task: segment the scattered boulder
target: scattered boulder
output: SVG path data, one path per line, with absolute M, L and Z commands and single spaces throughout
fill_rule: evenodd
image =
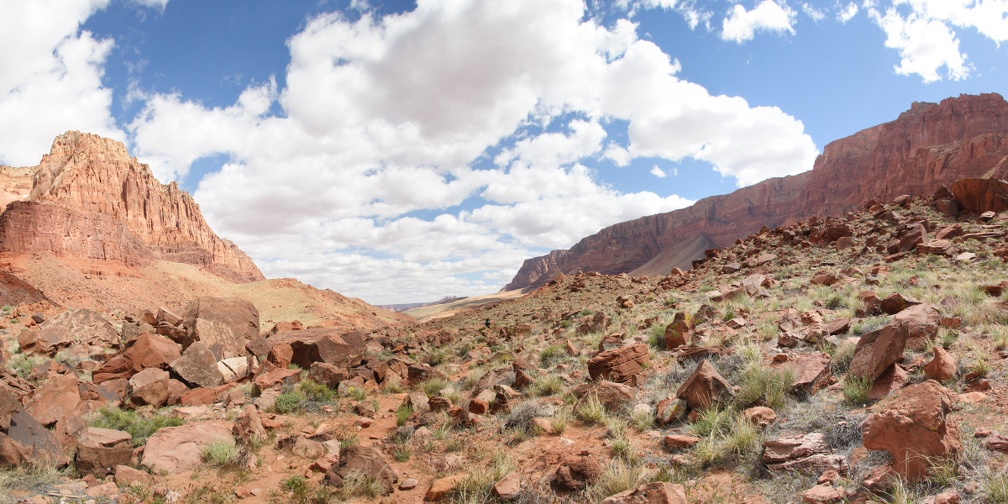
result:
M 393 492 L 394 486 L 399 480 L 399 476 L 382 456 L 381 452 L 374 448 L 360 445 L 352 445 L 341 450 L 339 463 L 330 468 L 325 477 L 326 483 L 335 486 L 342 486 L 345 478 L 352 473 L 365 474 L 375 477 L 382 486 L 384 494 L 389 494 Z
M 755 406 L 744 410 L 743 415 L 747 421 L 755 425 L 761 429 L 765 429 L 779 418 L 778 417 L 775 411 L 771 408 L 763 406 Z
M 166 369 L 170 363 L 181 357 L 181 345 L 161 336 L 149 334 L 142 334 L 132 341 L 122 350 L 115 354 L 93 372 L 93 383 L 99 383 L 120 378 L 128 379 L 143 369 L 152 368 Z
M 78 379 L 72 374 L 53 376 L 37 389 L 26 409 L 31 416 L 41 424 L 47 426 L 53 425 L 59 420 L 74 411 L 81 402 Z
M 267 338 L 267 342 L 271 349 L 269 359 L 284 367 L 288 364 L 294 364 L 304 369 L 309 369 L 314 362 L 322 362 L 349 369 L 360 364 L 366 345 L 362 335 L 354 332 L 347 333 L 336 328 L 310 328 L 299 330 L 281 330 Z
M 603 504 L 687 504 L 687 502 L 684 489 L 682 485 L 665 482 L 652 482 L 611 496 L 602 501 Z
M 840 473 L 846 472 L 847 466 L 846 459 L 841 455 L 833 453 L 826 441 L 823 434 L 814 432 L 801 435 L 789 436 L 773 440 L 769 440 L 764 443 L 763 461 L 771 471 L 806 469 L 817 471 L 834 470 Z
M 62 449 L 55 435 L 36 420 L 26 411 L 21 410 L 11 416 L 6 434 L 0 432 L 0 465 L 6 465 L 20 467 L 30 463 L 61 467 L 67 465 L 70 459 Z
M 678 389 L 676 396 L 682 399 L 693 409 L 700 409 L 709 407 L 734 396 L 734 391 L 732 387 L 716 370 L 706 359 L 699 363 L 696 369 Z
M 636 395 L 636 389 L 624 384 L 604 380 L 596 383 L 585 384 L 575 388 L 574 393 L 579 399 L 584 400 L 593 396 L 597 398 L 601 404 L 611 411 L 617 411 L 633 400 Z
M 905 296 L 899 293 L 893 293 L 881 300 L 880 306 L 881 312 L 892 315 L 900 312 L 912 306 L 921 304 L 919 303 L 921 302 L 910 296 Z
M 584 490 L 586 486 L 599 478 L 603 474 L 604 469 L 595 457 L 584 455 L 578 456 L 568 456 L 563 459 L 555 471 L 555 482 L 557 486 L 561 491 L 570 492 L 578 492 Z
M 129 379 L 129 390 L 130 402 L 136 406 L 141 406 L 147 404 L 157 408 L 163 406 L 168 402 L 169 394 L 169 389 L 168 384 L 170 377 L 168 372 L 158 368 L 148 368 L 138 373 Z
M 872 407 L 874 411 L 862 425 L 862 440 L 865 447 L 874 450 L 887 450 L 894 455 L 893 469 L 899 476 L 915 481 L 930 474 L 930 462 L 936 458 L 957 457 L 963 448 L 957 425 L 947 419 L 953 404 L 953 398 L 947 390 L 933 379 L 898 390 L 892 397 Z
M 218 359 L 245 355 L 247 343 L 259 337 L 260 329 L 259 312 L 251 302 L 235 298 L 200 297 L 190 303 L 183 321 L 186 332 L 186 340 L 180 343 L 186 348 L 196 341 L 203 342 L 214 354 Z
M 680 420 L 686 416 L 688 407 L 686 402 L 676 397 L 668 397 L 658 402 L 656 409 L 656 421 L 661 425 L 667 425 L 677 420 Z
M 872 386 L 867 395 L 867 399 L 871 401 L 877 401 L 886 397 L 890 394 L 903 387 L 909 379 L 909 373 L 898 364 L 893 364 L 886 369 L 875 381 Z
M 217 358 L 207 345 L 201 341 L 196 341 L 186 348 L 181 357 L 170 363 L 170 368 L 181 380 L 192 388 L 201 387 L 207 388 L 214 387 L 223 383 L 223 378 L 217 366 Z
M 689 344 L 693 328 L 691 323 L 691 319 L 685 312 L 677 312 L 674 317 L 672 322 L 666 327 L 664 335 L 665 348 L 671 350 Z
M 182 426 L 162 428 L 148 438 L 142 457 L 142 464 L 150 468 L 156 473 L 177 473 L 197 469 L 202 465 L 202 454 L 205 447 L 215 441 L 222 440 L 233 440 L 232 431 L 233 422 L 213 421 L 212 422 L 190 423 Z
M 957 364 L 953 356 L 938 344 L 933 347 L 933 359 L 923 367 L 923 371 L 926 377 L 942 382 L 950 380 L 954 377 L 957 369 Z
M 1008 182 L 996 179 L 972 178 L 964 178 L 956 181 L 952 184 L 951 189 L 956 201 L 963 209 L 975 212 L 984 212 L 988 211 L 1001 212 L 1008 209 Z
M 802 501 L 807 504 L 830 504 L 844 502 L 847 497 L 846 491 L 842 488 L 834 487 L 830 482 L 819 484 L 802 493 Z
M 809 354 L 789 354 L 786 361 L 772 364 L 774 368 L 791 371 L 794 377 L 791 383 L 791 390 L 810 395 L 814 394 L 824 387 L 829 385 L 832 379 L 831 365 L 831 358 L 827 353 Z
M 104 348 L 114 348 L 120 345 L 120 334 L 110 322 L 97 312 L 86 309 L 71 309 L 47 321 L 41 325 L 23 332 L 18 339 L 22 350 L 26 353 L 40 353 L 52 356 L 56 354 L 58 350 L 68 347 L 77 342 Z
M 920 304 L 905 309 L 897 314 L 891 323 L 880 329 L 862 336 L 858 343 L 849 368 L 849 374 L 856 377 L 873 381 L 881 375 L 887 368 L 900 360 L 905 349 L 909 345 L 915 347 L 931 340 L 936 336 L 940 321 L 940 315 L 935 307 L 927 304 Z
M 116 466 L 128 464 L 131 459 L 133 450 L 132 437 L 129 433 L 117 430 L 91 427 L 86 429 L 80 437 L 77 448 L 76 469 L 80 474 L 90 474 L 102 478 L 113 471 Z
M 642 343 L 638 343 L 601 352 L 588 361 L 588 371 L 592 380 L 609 380 L 621 383 L 634 382 L 636 378 L 650 363 L 650 356 L 649 347 Z
M 453 492 L 457 490 L 467 478 L 468 474 L 456 474 L 434 480 L 424 496 L 424 502 L 438 502 L 449 496 Z
M 500 480 L 493 485 L 493 494 L 500 499 L 506 501 L 516 500 L 519 496 L 521 492 L 521 481 L 520 474 L 515 471 L 511 471 Z

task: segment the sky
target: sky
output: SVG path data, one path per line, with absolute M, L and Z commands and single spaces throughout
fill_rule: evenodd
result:
M 810 169 L 826 144 L 896 117 L 916 101 L 936 102 L 962 93 L 1008 92 L 1008 0 L 432 0 L 379 2 L 372 0 L 0 0 L 0 165 L 35 166 L 58 134 L 75 129 L 119 139 L 164 182 L 176 181 L 193 194 L 213 229 L 248 252 L 268 277 L 291 277 L 380 305 L 493 293 L 508 283 L 525 259 L 570 246 L 607 225 L 688 206 L 698 199 Z

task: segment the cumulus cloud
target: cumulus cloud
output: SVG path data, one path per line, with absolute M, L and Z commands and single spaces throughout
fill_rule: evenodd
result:
M 1008 0 L 893 0 L 883 11 L 874 4 L 866 5 L 869 17 L 886 33 L 886 46 L 899 52 L 901 60 L 894 68 L 897 73 L 904 75 L 918 74 L 925 82 L 933 82 L 943 78 L 939 72 L 944 66 L 946 78 L 959 80 L 969 76 L 973 69 L 968 62 L 968 56 L 960 47 L 961 30 L 972 30 L 997 44 L 1008 40 Z
M 837 19 L 841 22 L 845 24 L 852 20 L 858 14 L 859 10 L 858 4 L 854 2 L 849 2 L 846 6 L 842 6 L 839 10 L 837 14 Z
M 567 247 L 605 226 L 644 215 L 673 210 L 693 203 L 683 198 L 645 192 L 626 194 L 610 189 L 583 161 L 605 158 L 622 167 L 641 156 L 709 161 L 723 175 L 736 177 L 740 185 L 810 169 L 817 150 L 799 122 L 776 108 L 750 107 L 743 99 L 710 95 L 704 88 L 675 77 L 681 67 L 652 43 L 637 38 L 635 24 L 623 19 L 607 28 L 584 16 L 584 5 L 576 0 L 515 2 L 419 2 L 414 12 L 380 18 L 367 13 L 352 21 L 337 13 L 317 16 L 288 41 L 292 58 L 281 90 L 272 82 L 250 86 L 232 107 L 209 108 L 178 95 L 153 95 L 130 128 L 139 152 L 165 178 L 183 177 L 194 160 L 221 152 L 232 161 L 201 181 L 196 196 L 211 223 L 251 252 L 268 275 L 299 277 L 378 302 L 486 292 L 487 283 L 510 277 L 525 258 L 551 248 Z M 609 138 L 605 124 L 626 124 L 628 141 Z M 374 277 L 394 278 L 395 288 L 374 281 Z M 278 103 L 286 115 L 273 116 L 267 111 Z M 316 261 L 326 264 L 322 271 L 304 266 Z M 477 162 L 493 151 L 490 167 Z
M 823 10 L 805 2 L 801 3 L 802 11 L 814 21 L 817 22 L 821 21 L 826 18 L 826 14 Z
M 19 166 L 37 164 L 41 154 L 48 151 L 54 137 L 70 129 L 79 129 L 123 140 L 125 136 L 117 127 L 109 111 L 112 98 L 111 91 L 102 85 L 103 65 L 113 45 L 113 41 L 96 39 L 92 34 L 79 28 L 89 16 L 107 5 L 108 0 L 43 0 L 27 2 L 8 0 L 0 4 L 0 46 L 8 48 L 0 52 L 0 163 Z
M 145 91 L 138 85 L 126 91 L 142 110 L 126 127 L 134 154 L 150 164 L 161 180 L 185 179 L 195 161 L 213 155 L 228 160 L 219 171 L 203 176 L 195 195 L 212 227 L 245 247 L 269 276 L 292 276 L 374 302 L 392 302 L 484 293 L 502 285 L 527 257 L 571 244 L 607 225 L 692 204 L 682 197 L 651 192 L 622 193 L 605 184 L 590 165 L 603 160 L 631 168 L 634 158 L 699 159 L 742 185 L 810 169 L 817 150 L 799 121 L 775 107 L 752 107 L 742 98 L 717 95 L 679 77 L 680 64 L 649 41 L 637 38 L 637 25 L 626 18 L 605 26 L 587 16 L 580 0 L 484 2 L 420 0 L 415 11 L 380 17 L 359 1 L 360 16 L 327 13 L 313 18 L 287 40 L 291 59 L 284 76 L 248 85 L 231 105 L 211 107 L 183 94 Z M 0 152 L 14 160 L 20 146 L 33 157 L 19 163 L 32 165 L 62 127 L 59 117 L 75 119 L 74 126 L 124 139 L 109 115 L 111 95 L 101 84 L 101 70 L 114 41 L 96 40 L 78 28 L 104 1 L 74 3 L 76 9 L 57 9 L 42 2 L 18 3 L 41 20 L 60 12 L 58 28 L 32 29 L 30 23 L 12 22 L 0 36 L 26 37 L 29 56 L 0 53 L 0 82 Z M 29 128 L 3 123 L 10 119 L 45 115 L 32 112 L 43 97 L 54 103 L 47 123 Z M 768 29 L 763 3 L 750 13 L 752 30 Z M 665 1 L 652 6 L 696 11 L 696 3 Z M 19 96 L 27 82 L 41 87 L 39 97 Z M 29 145 L 28 138 L 40 138 L 45 145 Z
M 737 4 L 730 10 L 728 16 L 723 19 L 721 38 L 739 43 L 754 39 L 756 31 L 767 31 L 780 33 L 787 32 L 792 34 L 796 33 L 793 27 L 796 14 L 787 4 L 782 5 L 773 0 L 764 0 L 751 10 L 747 10 L 743 5 Z
M 661 179 L 662 178 L 667 178 L 668 174 L 657 165 L 654 165 L 651 170 L 650 173 L 656 177 Z

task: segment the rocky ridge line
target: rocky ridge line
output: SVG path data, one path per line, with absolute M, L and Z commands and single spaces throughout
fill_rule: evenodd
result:
M 192 197 L 175 183 L 164 185 L 153 176 L 148 166 L 131 157 L 122 143 L 96 135 L 70 131 L 56 138 L 50 151 L 33 170 L 34 175 L 30 193 L 26 198 L 11 195 L 12 201 L 0 216 L 0 252 L 9 254 L 48 253 L 94 259 L 119 261 L 134 266 L 155 259 L 198 265 L 221 277 L 240 282 L 264 280 L 264 276 L 249 256 L 232 243 L 217 236 L 209 227 Z M 5 173 L 25 169 L 5 169 Z
M 840 216 L 873 200 L 885 201 L 902 194 L 929 194 L 941 186 L 965 177 L 1000 178 L 1008 177 L 1008 103 L 998 93 L 951 97 L 939 103 L 915 103 L 895 121 L 876 126 L 828 144 L 816 161 L 812 171 L 786 177 L 773 178 L 728 194 L 705 198 L 687 208 L 616 224 L 583 239 L 568 250 L 555 250 L 543 256 L 527 259 L 505 290 L 538 288 L 558 274 L 592 270 L 605 274 L 632 272 L 646 264 L 652 270 L 659 266 L 649 262 L 661 255 L 680 257 L 676 252 L 699 239 L 711 242 L 712 248 L 725 246 L 766 226 L 771 228 L 811 217 Z M 663 265 L 666 272 L 673 267 L 690 268 L 689 261 Z

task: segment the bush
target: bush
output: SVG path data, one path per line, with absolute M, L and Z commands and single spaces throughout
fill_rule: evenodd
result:
M 218 439 L 205 446 L 202 452 L 202 458 L 207 464 L 217 467 L 223 467 L 233 465 L 238 457 L 238 447 L 233 439 Z
M 277 398 L 274 405 L 274 411 L 283 414 L 288 414 L 301 410 L 307 400 L 306 395 L 300 390 L 290 390 L 280 394 Z
M 148 418 L 133 410 L 124 410 L 114 406 L 105 406 L 90 417 L 88 422 L 90 426 L 124 431 L 130 433 L 135 446 L 143 445 L 149 437 L 162 428 L 179 426 L 185 423 L 181 419 L 158 413 L 154 414 Z

